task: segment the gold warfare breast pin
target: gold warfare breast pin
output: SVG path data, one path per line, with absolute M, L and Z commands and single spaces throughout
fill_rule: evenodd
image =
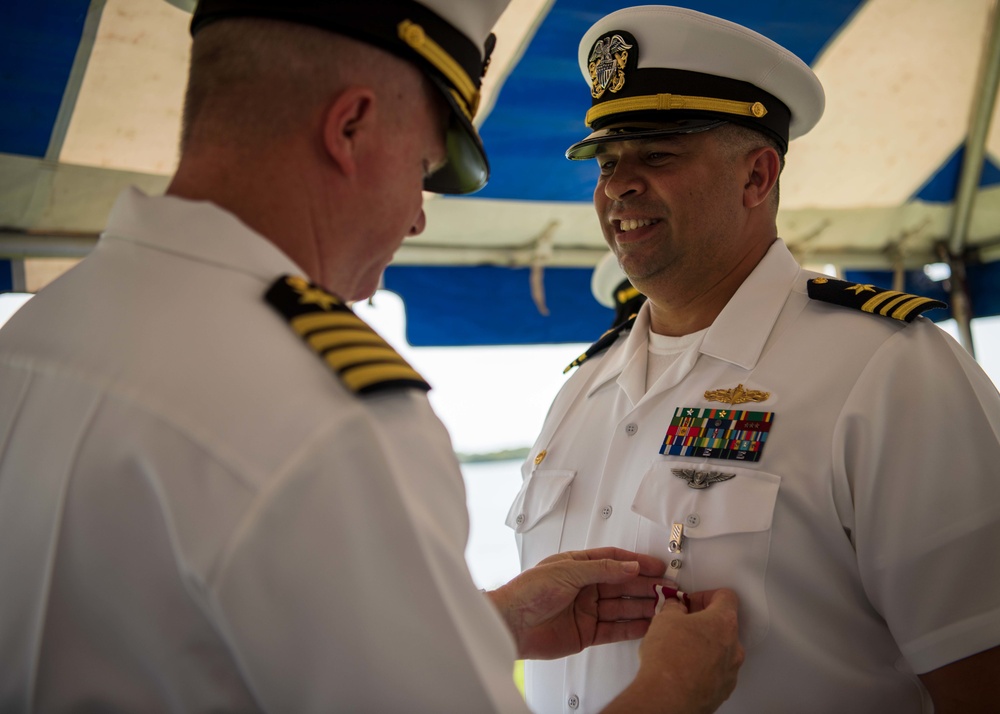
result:
M 762 402 L 767 400 L 770 396 L 769 392 L 757 390 L 748 390 L 742 384 L 738 384 L 735 388 L 709 390 L 704 393 L 704 400 L 711 402 L 720 402 L 724 404 L 734 405 L 752 402 Z

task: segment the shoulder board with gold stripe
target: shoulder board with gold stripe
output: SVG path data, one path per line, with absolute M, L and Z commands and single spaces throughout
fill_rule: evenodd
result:
M 563 370 L 563 374 L 580 365 L 588 359 L 609 348 L 618 338 L 622 334 L 630 329 L 635 321 L 637 314 L 633 314 L 625 321 L 607 331 L 582 354 L 574 360 Z
M 830 278 L 821 277 L 808 280 L 807 291 L 810 298 L 830 303 L 853 308 L 866 312 L 885 316 L 909 323 L 919 314 L 932 308 L 947 308 L 946 304 L 940 301 L 893 290 L 879 288 L 869 284 L 858 284 Z
M 414 369 L 382 338 L 337 297 L 297 276 L 282 276 L 265 293 L 265 300 L 286 318 L 294 331 L 308 344 L 339 377 L 348 389 L 358 394 L 368 394 L 388 389 L 411 387 L 426 391 L 431 388 Z

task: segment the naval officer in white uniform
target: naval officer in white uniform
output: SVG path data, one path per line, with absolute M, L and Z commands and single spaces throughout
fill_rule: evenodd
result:
M 778 180 L 789 141 L 809 131 L 823 114 L 824 92 L 810 68 L 779 45 L 739 25 L 685 9 L 649 6 L 618 10 L 594 24 L 579 44 L 579 63 L 593 102 L 585 120 L 593 132 L 566 152 L 569 158 L 594 160 L 599 175 L 593 200 L 604 236 L 632 285 L 648 298 L 635 319 L 604 337 L 576 361 L 576 372 L 558 395 L 523 470 L 524 484 L 509 514 L 525 568 L 561 550 L 612 545 L 651 553 L 670 563 L 668 573 L 685 591 L 728 586 L 738 592 L 746 660 L 736 691 L 719 711 L 743 714 L 1000 712 L 1000 398 L 988 378 L 964 350 L 919 312 L 941 305 L 920 297 L 829 279 L 801 270 L 777 234 Z M 634 643 L 601 646 L 559 661 L 527 663 L 527 701 L 538 713 L 596 712 L 630 681 L 640 660 Z

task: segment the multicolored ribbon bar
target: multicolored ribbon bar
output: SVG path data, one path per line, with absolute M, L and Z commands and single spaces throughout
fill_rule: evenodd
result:
M 676 410 L 668 428 L 660 451 L 662 455 L 720 459 L 753 462 L 759 461 L 774 418 L 774 412 L 755 411 L 725 408 L 693 408 L 683 407 Z

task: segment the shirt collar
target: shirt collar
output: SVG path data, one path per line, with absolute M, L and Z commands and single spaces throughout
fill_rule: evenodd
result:
M 647 357 L 647 347 L 650 324 L 650 309 L 647 301 L 642 304 L 630 331 L 620 339 L 624 339 L 624 346 L 617 350 L 613 344 L 604 359 L 599 362 L 596 373 L 587 394 L 588 398 L 606 383 L 617 378 L 632 361 L 641 360 L 642 365 L 635 364 L 635 368 L 645 374 L 645 364 Z M 641 395 L 629 394 L 634 404 Z
M 727 304 L 708 330 L 700 347 L 700 353 L 749 369 L 753 368 L 799 274 L 800 268 L 782 240 L 775 240 L 768 251 Z M 600 361 L 587 393 L 588 398 L 608 382 L 617 378 L 633 360 L 641 360 L 644 375 L 650 320 L 649 302 L 643 304 L 633 325 L 621 347 L 612 346 L 605 358 Z
M 269 281 L 282 274 L 306 275 L 303 270 L 267 239 L 249 228 L 234 215 L 207 201 L 192 201 L 173 196 L 150 197 L 133 186 L 120 193 L 111 213 L 101 240 L 122 240 L 253 275 Z
M 799 274 L 800 267 L 781 240 L 775 240 L 766 254 L 736 292 L 710 327 L 701 346 L 701 353 L 732 363 L 746 369 L 752 369 L 759 359 L 765 343 L 788 297 L 789 292 Z

